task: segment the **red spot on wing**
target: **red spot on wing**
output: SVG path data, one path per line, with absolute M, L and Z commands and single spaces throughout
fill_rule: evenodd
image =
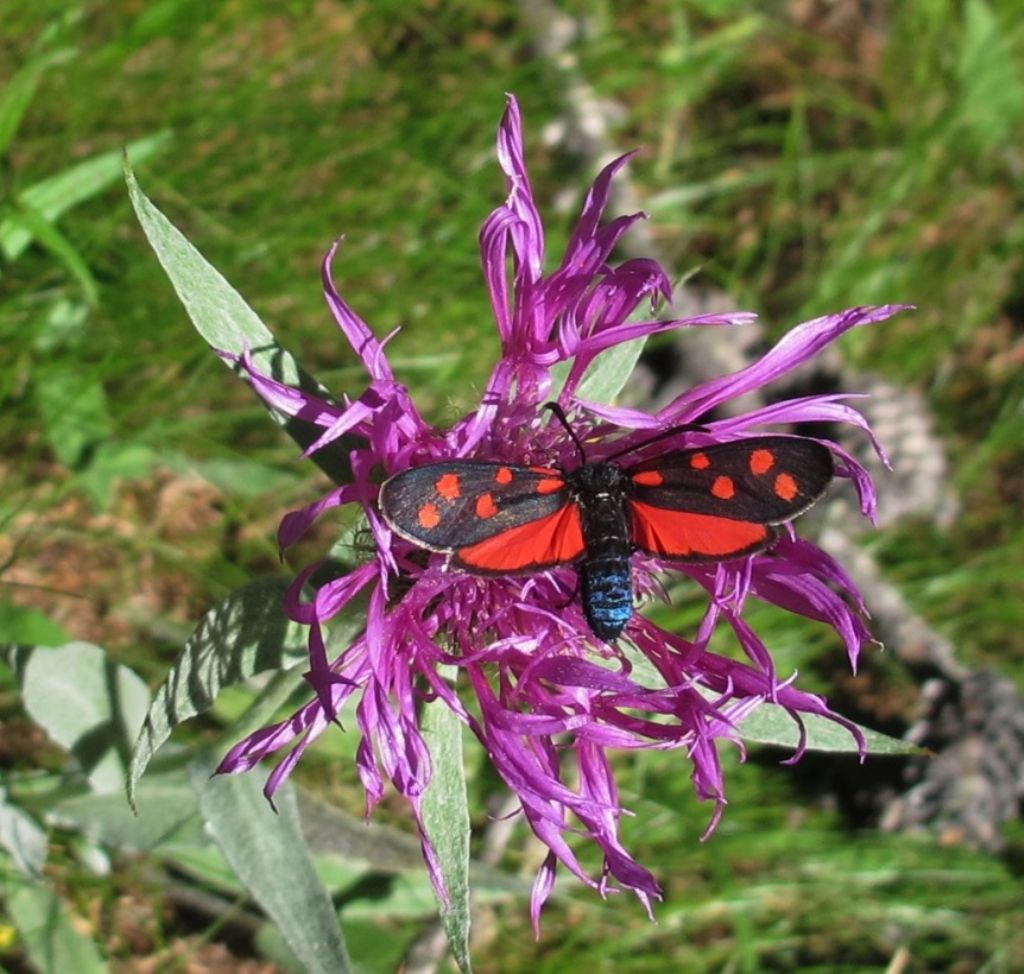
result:
M 584 543 L 578 507 L 574 504 L 568 504 L 552 514 L 511 528 L 474 545 L 459 549 L 456 553 L 456 562 L 467 569 L 498 574 L 574 561 L 584 552 Z
M 649 470 L 637 473 L 632 476 L 633 482 L 639 485 L 653 487 L 661 486 L 664 482 L 664 477 L 658 470 Z
M 759 448 L 752 451 L 750 456 L 749 463 L 751 472 L 757 475 L 762 475 L 768 472 L 775 464 L 775 456 L 772 451 L 764 448 Z
M 454 473 L 449 472 L 442 475 L 435 483 L 435 489 L 439 495 L 449 501 L 457 499 L 460 495 L 461 491 L 460 479 L 458 475 Z
M 537 487 L 537 492 L 541 494 L 548 494 L 557 492 L 565 487 L 565 481 L 559 477 L 551 477 L 538 482 Z
M 421 527 L 428 530 L 437 526 L 441 520 L 440 512 L 435 504 L 428 502 L 419 509 L 417 516 L 418 521 Z
M 690 458 L 690 464 L 692 469 L 702 470 L 707 469 L 710 465 L 710 461 L 706 454 L 699 452 L 694 454 Z
M 716 497 L 723 500 L 731 500 L 735 495 L 735 485 L 732 479 L 727 476 L 718 476 L 712 484 L 711 493 Z
M 475 505 L 475 511 L 477 516 L 484 519 L 489 518 L 498 513 L 498 508 L 494 501 L 493 496 L 489 493 L 484 493 L 479 496 Z
M 648 552 L 671 558 L 701 560 L 723 559 L 755 551 L 764 546 L 771 536 L 769 529 L 763 525 L 746 521 L 656 507 L 633 500 L 630 504 L 633 517 L 632 540 L 636 546 Z
M 506 467 L 500 467 L 495 475 L 495 481 L 500 485 L 507 485 L 513 480 L 513 474 L 510 468 Z
M 788 473 L 781 473 L 775 478 L 774 487 L 774 491 L 778 497 L 786 501 L 791 501 L 796 498 L 799 491 L 798 485 L 795 479 Z

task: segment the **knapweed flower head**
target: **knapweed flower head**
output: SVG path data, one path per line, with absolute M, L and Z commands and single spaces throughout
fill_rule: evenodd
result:
M 863 754 L 863 737 L 820 699 L 777 674 L 769 651 L 741 613 L 751 597 L 831 626 L 844 641 L 852 665 L 868 636 L 860 597 L 844 571 L 823 551 L 784 528 L 770 550 L 720 563 L 690 564 L 633 554 L 633 583 L 639 597 L 661 594 L 659 576 L 667 570 L 687 575 L 707 592 L 707 609 L 698 630 L 685 639 L 634 613 L 617 642 L 596 639 L 581 609 L 574 566 L 556 565 L 530 573 L 479 575 L 455 568 L 444 553 L 429 553 L 395 533 L 380 513 L 381 480 L 428 463 L 466 459 L 570 471 L 580 466 L 578 444 L 545 403 L 558 403 L 591 463 L 645 449 L 657 435 L 656 450 L 708 448 L 742 439 L 776 424 L 847 422 L 869 432 L 864 418 L 838 395 L 809 395 L 717 420 L 716 408 L 788 373 L 852 327 L 886 319 L 898 306 L 861 307 L 802 323 L 750 367 L 692 388 L 655 413 L 585 401 L 580 386 L 597 357 L 620 343 L 680 327 L 743 325 L 752 314 L 710 314 L 675 320 L 653 317 L 654 306 L 672 294 L 665 272 L 653 259 L 610 260 L 617 241 L 643 213 L 601 221 L 613 179 L 629 156 L 612 161 L 594 180 L 559 265 L 548 273 L 544 233 L 525 164 L 519 108 L 511 97 L 498 130 L 498 160 L 507 180 L 508 198 L 485 220 L 480 235 L 482 265 L 501 342 L 501 354 L 477 408 L 447 430 L 428 425 L 390 366 L 383 343 L 337 292 L 330 273 L 337 244 L 323 263 L 326 298 L 343 335 L 364 364 L 370 382 L 358 399 L 335 402 L 282 384 L 259 372 L 248 355 L 239 359 L 255 389 L 273 408 L 323 429 L 309 451 L 347 449 L 353 479 L 283 520 L 278 537 L 282 548 L 294 544 L 323 513 L 340 505 L 359 504 L 375 543 L 375 555 L 346 574 L 323 584 L 307 599 L 305 589 L 317 565 L 300 573 L 285 599 L 288 616 L 309 627 L 309 702 L 288 719 L 252 734 L 230 750 L 219 770 L 243 772 L 276 752 L 286 752 L 266 781 L 269 798 L 351 697 L 361 738 L 355 762 L 372 811 L 389 782 L 407 799 L 420 827 L 428 869 L 442 897 L 444 879 L 421 820 L 422 798 L 431 775 L 430 753 L 418 720 L 423 705 L 450 707 L 476 735 L 549 853 L 535 880 L 531 909 L 535 926 L 560 864 L 599 891 L 631 889 L 647 907 L 661 894 L 657 881 L 619 841 L 620 802 L 608 752 L 617 749 L 677 749 L 688 757 L 697 795 L 714 803 L 709 833 L 726 803 L 717 740 L 738 742 L 737 722 L 767 700 L 786 709 L 802 729 L 794 760 L 804 750 L 801 715 L 815 714 L 848 726 Z M 333 659 L 327 653 L 324 627 L 360 594 L 368 605 L 364 632 Z M 864 515 L 872 516 L 876 499 L 867 471 L 834 441 L 817 439 L 833 456 L 837 475 L 853 479 Z M 568 839 L 570 832 L 587 834 L 603 851 L 604 867 L 596 878 L 583 869 Z M 720 623 L 730 627 L 746 658 L 743 662 L 710 651 L 709 640 Z M 459 673 L 458 692 L 440 673 L 451 666 Z

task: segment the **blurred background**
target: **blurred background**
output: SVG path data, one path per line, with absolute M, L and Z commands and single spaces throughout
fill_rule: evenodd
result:
M 715 836 L 698 843 L 710 812 L 694 800 L 683 755 L 621 756 L 626 842 L 667 888 L 653 925 L 636 902 L 561 886 L 535 942 L 522 889 L 482 895 L 474 933 L 475 969 L 485 972 L 1024 971 L 1024 833 L 1018 820 L 1024 789 L 1024 416 L 1024 23 L 1013 0 L 790 0 L 651 0 L 550 4 L 537 0 L 253 2 L 249 0 L 4 0 L 0 41 L 0 643 L 52 646 L 87 640 L 156 686 L 202 614 L 237 587 L 280 569 L 274 537 L 280 516 L 323 493 L 326 482 L 196 335 L 134 219 L 120 172 L 126 146 L 144 189 L 253 306 L 282 342 L 334 392 L 359 394 L 365 376 L 344 349 L 320 294 L 319 260 L 337 234 L 347 235 L 334 269 L 340 291 L 380 335 L 403 328 L 389 348 L 396 370 L 434 421 L 447 423 L 474 405 L 498 350 L 475 243 L 480 222 L 505 195 L 492 144 L 508 90 L 521 100 L 533 185 L 557 256 L 587 184 L 610 153 L 638 147 L 621 203 L 650 213 L 635 250 L 658 254 L 695 304 L 747 308 L 763 315 L 753 346 L 712 350 L 726 364 L 802 320 L 862 303 L 911 302 L 918 311 L 843 338 L 840 351 L 789 389 L 863 388 L 874 393 L 868 410 L 896 468 L 880 478 L 883 523 L 877 532 L 849 527 L 841 505 L 818 520 L 823 545 L 853 563 L 886 644 L 851 678 L 838 640 L 762 610 L 755 622 L 788 670 L 861 722 L 929 745 L 935 758 L 868 762 L 818 757 L 783 769 L 779 751 L 727 754 L 730 806 Z M 141 853 L 42 812 L 40 793 L 68 782 L 67 753 L 41 729 L 10 658 L 0 665 L 0 773 L 7 804 L 47 824 L 46 881 L 62 935 L 91 942 L 97 971 L 285 971 L 252 906 L 214 867 L 152 843 Z M 421 941 L 433 908 L 415 857 L 384 869 L 365 862 L 335 899 L 359 971 L 394 971 Z M 305 759 L 296 779 L 333 805 L 359 815 L 364 800 L 350 760 L 355 734 L 333 733 Z M 22 911 L 0 909 L 0 967 L 9 972 L 94 969 L 50 964 Z M 700 372 L 684 336 L 654 342 L 637 399 Z M 485 836 L 500 785 L 473 746 L 468 747 L 474 822 Z M 246 696 L 234 690 L 176 740 L 209 739 L 230 726 Z M 503 869 L 529 878 L 540 857 L 522 826 L 503 839 Z M 328 520 L 289 556 L 288 572 L 323 554 L 339 528 Z M 701 606 L 683 591 L 661 620 L 686 632 Z M 407 831 L 402 802 L 384 802 L 377 818 Z M 15 881 L 11 856 L 0 853 L 8 901 Z

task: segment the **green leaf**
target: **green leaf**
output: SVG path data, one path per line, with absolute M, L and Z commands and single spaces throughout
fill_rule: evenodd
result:
M 799 728 L 791 715 L 781 706 L 764 701 L 750 714 L 737 724 L 740 738 L 753 743 L 765 744 L 793 749 L 799 744 Z M 840 753 L 859 753 L 856 742 L 848 730 L 841 725 L 824 717 L 811 714 L 801 714 L 807 733 L 806 750 Z M 923 754 L 919 746 L 855 724 L 863 734 L 867 742 L 869 755 Z M 636 647 L 623 643 L 623 649 L 633 665 L 633 678 L 642 684 L 653 687 L 665 685 L 663 679 L 645 656 Z M 716 701 L 719 695 L 712 689 L 697 684 L 696 689 L 707 700 Z
M 435 915 L 437 910 L 437 899 L 430 880 L 422 866 L 421 859 L 420 871 L 392 877 L 387 883 L 386 890 L 371 897 L 354 897 L 344 903 L 343 916 L 346 922 L 362 917 L 420 918 L 429 919 Z
M 215 349 L 241 355 L 247 348 L 252 350 L 254 361 L 281 381 L 291 385 L 299 385 L 301 370 L 293 356 L 278 345 L 272 333 L 245 300 L 148 198 L 140 188 L 130 164 L 125 161 L 125 176 L 131 201 L 144 233 L 197 331 Z
M 215 841 L 242 882 L 276 925 L 307 974 L 348 974 L 351 969 L 334 906 L 318 875 L 302 837 L 294 790 L 287 784 L 275 794 L 276 816 L 262 795 L 257 777 L 249 774 L 209 778 L 215 766 L 210 757 L 193 763 L 190 776 L 199 798 L 201 813 Z
M 140 188 L 130 165 L 126 162 L 125 175 L 131 201 L 143 231 L 197 331 L 214 349 L 240 355 L 248 348 L 258 369 L 283 383 L 325 396 L 327 391 L 279 345 L 271 332 L 242 297 L 147 197 Z M 334 449 L 319 451 L 311 457 L 337 484 L 351 479 L 347 463 L 348 451 L 341 441 Z M 282 416 L 271 410 L 271 415 L 304 450 L 319 437 L 321 430 L 311 424 Z
M 599 353 L 589 367 L 577 390 L 577 397 L 603 404 L 612 404 L 625 385 L 633 371 L 646 342 L 646 338 L 639 338 L 615 345 Z M 557 399 L 568 377 L 572 361 L 558 362 L 551 370 L 552 382 L 551 399 Z
M 105 974 L 108 970 L 93 943 L 76 929 L 71 914 L 52 889 L 36 884 L 24 884 L 7 890 L 6 903 L 7 912 L 20 933 L 25 951 L 34 968 L 42 974 Z
M 453 956 L 463 974 L 470 974 L 469 934 L 471 921 L 469 891 L 470 824 L 462 750 L 462 724 L 458 717 L 443 701 L 436 699 L 423 709 L 423 732 L 430 751 L 432 770 L 431 780 L 423 798 L 422 813 L 424 830 L 437 855 L 448 896 L 448 904 L 439 898 L 441 919 Z
M 311 851 L 319 858 L 334 858 L 348 866 L 361 867 L 370 864 L 376 871 L 392 874 L 412 870 L 422 871 L 424 866 L 421 846 L 417 838 L 407 832 L 388 825 L 366 820 L 320 800 L 300 788 L 297 793 L 304 834 Z
M 382 935 L 385 924 L 381 922 L 394 914 L 383 912 L 368 919 L 349 920 L 346 909 L 342 915 L 342 928 L 350 955 L 358 959 L 352 963 L 357 974 L 380 974 L 409 970 L 402 964 L 416 934 L 416 923 L 386 924 L 387 934 Z M 254 934 L 254 945 L 260 956 L 270 961 L 287 974 L 304 974 L 304 970 L 277 929 L 271 923 L 264 923 Z M 427 895 L 432 910 L 433 898 Z
M 111 660 L 100 647 L 84 642 L 73 642 L 58 648 L 36 648 L 18 652 L 18 664 L 24 704 L 31 717 L 56 741 L 70 750 L 80 762 L 93 789 L 99 792 L 110 792 L 124 788 L 127 756 L 130 744 L 142 723 L 150 698 L 148 687 L 135 673 Z
M 293 487 L 301 475 L 295 468 L 282 469 L 255 461 L 241 458 L 215 458 L 200 460 L 180 454 L 170 454 L 161 457 L 162 462 L 173 470 L 198 475 L 221 490 L 234 496 L 251 497 Z
M 183 845 L 204 847 L 209 841 L 202 829 L 197 798 L 186 771 L 182 767 L 156 774 L 152 774 L 139 784 L 137 795 L 140 811 L 136 814 L 129 807 L 122 792 L 106 794 L 85 793 L 71 796 L 58 801 L 47 809 L 48 824 L 79 831 L 94 841 L 128 852 L 152 852 Z
M 419 840 L 411 834 L 388 825 L 365 820 L 319 800 L 299 788 L 298 794 L 303 830 L 310 848 L 319 860 L 329 858 L 342 862 L 351 869 L 369 865 L 377 872 L 394 873 L 413 871 L 425 877 L 423 856 Z M 513 875 L 502 869 L 471 860 L 469 864 L 471 885 L 476 896 L 504 897 L 510 895 L 521 897 L 529 894 L 532 884 L 529 879 Z
M 89 340 L 89 308 L 79 300 L 66 297 L 61 297 L 53 301 L 42 316 L 38 318 L 35 329 L 31 337 L 31 348 L 36 354 L 36 361 L 45 361 L 47 356 L 61 349 L 76 350 L 82 349 Z
M 67 60 L 74 56 L 75 50 L 68 48 L 62 48 L 37 55 L 22 65 L 16 73 L 6 81 L 0 91 L 0 156 L 6 153 L 34 96 L 42 76 L 49 67 Z
M 161 458 L 149 447 L 141 443 L 106 441 L 98 444 L 87 465 L 77 476 L 78 483 L 89 496 L 96 508 L 100 510 L 106 509 L 111 501 L 114 484 L 119 481 L 137 481 L 148 475 Z
M 961 84 L 961 114 L 965 122 L 978 135 L 983 147 L 994 150 L 1013 141 L 1014 133 L 1024 120 L 1024 84 L 1006 31 L 989 4 L 980 0 L 968 0 L 964 7 L 964 29 L 961 41 L 959 72 Z
M 111 424 L 104 387 L 96 377 L 79 367 L 53 365 L 38 371 L 35 382 L 36 397 L 47 440 L 57 456 L 67 467 L 74 468 L 81 464 L 89 448 L 110 436 Z
M 21 192 L 16 199 L 25 207 L 40 213 L 46 221 L 53 223 L 68 209 L 101 193 L 116 181 L 121 170 L 123 156 L 126 151 L 137 163 L 159 152 L 170 140 L 170 132 L 161 133 L 131 142 L 123 151 L 119 149 L 90 158 L 36 184 Z M 10 261 L 17 259 L 31 243 L 32 235 L 24 228 L 4 219 L 0 224 L 0 248 Z
M 6 791 L 0 787 L 0 846 L 8 852 L 18 869 L 27 876 L 40 878 L 47 853 L 47 838 L 45 833 L 28 814 L 8 802 Z
M 646 338 L 638 338 L 612 346 L 599 354 L 589 368 L 580 384 L 577 394 L 580 398 L 604 404 L 612 404 L 625 385 L 633 371 L 646 343 Z
M 162 857 L 173 863 L 176 869 L 190 877 L 199 886 L 214 889 L 234 900 L 238 900 L 246 894 L 245 886 L 229 864 L 224 854 L 203 824 L 203 833 L 208 840 L 205 845 L 188 844 L 176 845 L 169 850 L 160 850 Z M 193 800 L 198 804 L 198 796 L 194 796 Z
M 190 638 L 154 697 L 133 750 L 127 782 L 129 800 L 134 806 L 136 785 L 153 755 L 178 724 L 209 709 L 222 688 L 243 683 L 258 673 L 292 668 L 306 659 L 306 628 L 288 620 L 283 611 L 282 600 L 290 581 L 278 575 L 254 580 L 232 594 L 206 615 Z
M 0 601 L 0 644 L 20 644 L 34 646 L 58 646 L 69 642 L 69 637 L 61 627 L 38 610 Z
M 85 259 L 73 244 L 39 211 L 22 202 L 11 211 L 4 222 L 25 231 L 64 266 L 71 276 L 77 280 L 88 305 L 95 306 L 99 300 L 98 287 Z
M 738 725 L 740 736 L 747 741 L 794 749 L 799 743 L 799 728 L 791 715 L 781 706 L 766 701 Z M 801 714 L 807 733 L 807 750 L 840 753 L 858 753 L 857 743 L 848 730 L 835 722 L 814 714 Z M 924 753 L 919 746 L 857 725 L 867 741 L 869 756 Z

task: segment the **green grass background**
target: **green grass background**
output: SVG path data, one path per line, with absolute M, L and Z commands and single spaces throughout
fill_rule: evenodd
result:
M 614 143 L 644 149 L 630 167 L 658 240 L 677 272 L 694 268 L 775 329 L 853 304 L 907 300 L 919 311 L 843 340 L 847 361 L 923 391 L 951 457 L 951 485 L 963 507 L 952 527 L 905 523 L 867 541 L 918 611 L 954 640 L 963 662 L 997 668 L 1024 689 L 1023 276 L 1024 25 L 1013 0 L 779 4 L 749 0 L 565 4 L 588 17 L 572 50 L 597 93 L 622 105 Z M 364 377 L 341 343 L 319 294 L 319 258 L 339 232 L 347 235 L 335 269 L 340 290 L 381 335 L 403 326 L 390 348 L 395 367 L 433 419 L 445 423 L 474 403 L 498 350 L 474 243 L 481 220 L 504 195 L 492 148 L 506 90 L 518 94 L 525 115 L 528 159 L 555 255 L 571 228 L 571 205 L 593 174 L 545 146 L 544 128 L 559 117 L 564 78 L 540 57 L 518 4 L 488 0 L 460 2 L 50 2 L 6 0 L 0 37 L 0 85 L 26 64 L 50 59 L 0 163 L 0 218 L 22 214 L 24 190 L 82 160 L 168 130 L 168 141 L 138 167 L 142 185 L 296 354 L 334 391 L 359 392 Z M 192 331 L 116 184 L 67 211 L 54 224 L 57 234 L 0 263 L 0 616 L 7 639 L 48 630 L 99 642 L 155 683 L 204 609 L 256 574 L 276 568 L 274 533 L 280 514 L 314 498 L 325 486 Z M 480 922 L 474 960 L 478 971 L 1022 971 L 1021 830 L 1008 828 L 1008 853 L 988 856 L 932 838 L 857 832 L 774 755 L 729 768 L 730 808 L 712 840 L 698 844 L 708 813 L 693 800 L 683 757 L 649 754 L 621 762 L 628 842 L 667 885 L 655 925 L 634 902 L 575 891 L 553 904 L 535 943 L 522 900 L 500 904 Z M 112 929 L 110 904 L 129 894 L 153 905 L 162 970 L 185 970 L 174 943 L 205 957 L 204 935 L 165 909 L 133 863 L 99 881 L 66 856 L 54 879 L 120 970 L 148 970 Z M 356 776 L 329 746 L 308 758 L 302 774 L 342 804 L 360 806 Z M 6 767 L 46 762 L 5 677 L 0 716 L 28 742 L 5 748 Z M 373 969 L 381 938 L 353 932 L 352 951 Z M 521 834 L 506 861 L 528 872 L 537 852 Z M 331 542 L 328 524 L 289 563 L 300 567 Z M 379 919 L 399 943 L 415 935 L 416 922 Z M 494 781 L 476 768 L 477 824 Z M 824 658 L 841 650 L 819 639 L 807 654 Z M 772 645 L 800 637 L 778 623 Z

